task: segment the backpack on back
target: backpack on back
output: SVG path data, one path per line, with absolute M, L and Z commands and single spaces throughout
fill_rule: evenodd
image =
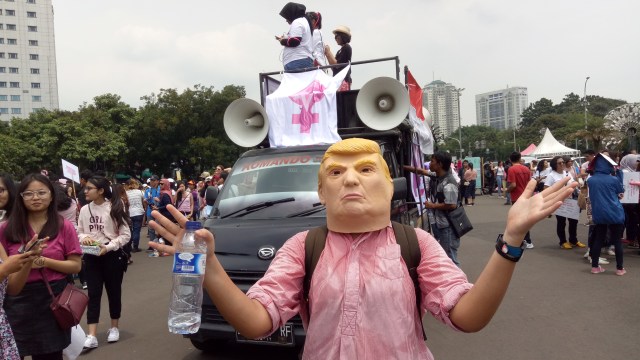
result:
M 401 255 L 406 265 L 414 286 L 417 307 L 419 315 L 421 315 L 420 307 L 421 297 L 421 291 L 419 286 L 417 268 L 420 262 L 421 256 L 417 235 L 413 227 L 396 222 L 392 222 L 392 226 L 395 234 L 396 242 L 400 245 L 401 251 Z M 308 302 L 311 280 L 312 276 L 326 243 L 326 239 L 328 232 L 327 225 L 314 228 L 309 231 L 305 240 L 305 276 L 303 286 L 303 299 Z M 426 341 L 426 335 L 423 327 L 423 337 Z

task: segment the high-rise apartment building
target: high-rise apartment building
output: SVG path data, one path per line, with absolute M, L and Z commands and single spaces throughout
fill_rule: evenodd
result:
M 424 106 L 428 109 L 432 116 L 434 126 L 438 126 L 441 135 L 445 138 L 450 136 L 460 125 L 460 111 L 459 100 L 462 89 L 458 89 L 451 84 L 440 80 L 434 80 L 423 88 L 425 95 L 423 98 Z
M 488 126 L 498 129 L 517 128 L 521 120 L 521 114 L 528 106 L 528 92 L 526 87 L 507 87 L 506 89 L 498 90 L 481 94 L 475 96 L 476 104 L 476 117 L 477 125 Z
M 28 117 L 30 113 L 42 108 L 49 109 L 57 109 L 59 105 L 54 28 L 54 14 L 51 0 L 0 0 L 0 120 L 8 121 L 13 117 Z

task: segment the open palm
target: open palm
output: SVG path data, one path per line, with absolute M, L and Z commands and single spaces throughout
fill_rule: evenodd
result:
M 567 177 L 562 180 L 557 182 L 540 193 L 533 195 L 536 184 L 536 180 L 531 180 L 527 185 L 523 193 L 517 200 L 508 212 L 506 230 L 516 238 L 522 239 L 526 233 L 538 222 L 551 214 L 561 206 L 562 202 L 572 194 L 574 189 L 577 185 L 576 181 L 567 187 L 566 184 L 571 178 Z

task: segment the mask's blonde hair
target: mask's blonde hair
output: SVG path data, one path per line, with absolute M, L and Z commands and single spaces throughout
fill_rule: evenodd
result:
M 322 183 L 323 173 L 323 167 L 326 160 L 333 155 L 344 155 L 367 154 L 377 154 L 381 165 L 383 169 L 382 170 L 387 180 L 392 183 L 392 180 L 388 166 L 381 153 L 381 150 L 379 144 L 371 140 L 359 138 L 350 138 L 338 142 L 330 146 L 325 153 L 320 164 L 320 170 L 318 173 L 318 187 L 320 187 Z

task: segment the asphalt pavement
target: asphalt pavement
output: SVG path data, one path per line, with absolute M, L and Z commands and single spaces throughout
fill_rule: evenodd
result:
M 465 359 L 578 359 L 582 360 L 631 359 L 638 357 L 640 320 L 639 304 L 640 300 L 640 257 L 637 249 L 625 249 L 625 267 L 629 273 L 621 277 L 615 275 L 614 256 L 603 255 L 611 260 L 611 264 L 602 266 L 608 270 L 602 274 L 592 275 L 582 249 L 561 250 L 555 233 L 556 220 L 552 217 L 537 224 L 531 232 L 535 248 L 527 251 L 518 264 L 505 299 L 491 323 L 479 333 L 469 334 L 457 332 L 443 325 L 429 315 L 425 317 L 428 345 L 436 359 L 460 360 Z M 79 359 L 186 359 L 297 359 L 293 351 L 259 346 L 228 346 L 210 354 L 203 353 L 193 347 L 189 340 L 169 333 L 167 329 L 168 302 L 171 283 L 171 257 L 149 258 L 145 252 L 133 253 L 134 263 L 130 265 L 123 284 L 123 307 L 119 342 L 110 344 L 105 341 L 109 319 L 106 292 L 103 296 L 101 319 L 98 335 L 100 347 L 82 355 Z M 504 230 L 508 206 L 496 196 L 478 196 L 475 206 L 466 208 L 475 229 L 463 237 L 459 253 L 462 268 L 472 282 L 478 277 L 493 251 L 496 235 Z M 587 243 L 587 226 L 578 225 L 578 236 L 580 241 Z M 146 228 L 144 228 L 141 248 L 146 249 Z M 82 323 L 86 331 L 86 321 Z

